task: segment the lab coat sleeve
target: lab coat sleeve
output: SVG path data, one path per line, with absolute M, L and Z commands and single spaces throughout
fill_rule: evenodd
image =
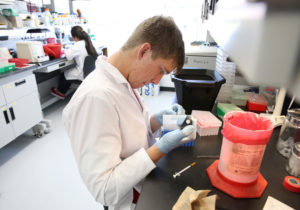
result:
M 156 143 L 155 137 L 156 138 L 160 137 L 162 133 L 162 129 L 161 128 L 157 130 L 154 132 L 152 132 L 151 125 L 151 117 L 149 117 L 148 120 L 148 142 L 150 146 L 151 146 Z
M 77 42 L 76 42 L 73 46 L 68 49 L 65 50 L 65 55 L 68 60 L 71 60 L 76 57 L 80 56 L 82 50 L 84 50 L 85 44 L 85 42 L 83 41 L 79 41 Z
M 132 193 L 132 188 L 142 180 L 155 166 L 143 147 L 122 161 L 120 157 L 122 142 L 119 127 L 118 114 L 113 104 L 107 100 L 108 96 L 104 95 L 99 96 L 87 97 L 74 105 L 66 107 L 63 113 L 64 124 L 68 131 L 74 155 L 77 162 L 80 174 L 88 189 L 97 201 L 104 205 L 115 205 L 128 193 Z

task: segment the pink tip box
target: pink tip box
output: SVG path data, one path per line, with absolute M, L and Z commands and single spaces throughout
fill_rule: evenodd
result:
M 197 118 L 197 131 L 199 135 L 199 136 L 203 136 L 218 135 L 219 129 L 222 124 L 222 122 L 210 112 L 209 111 L 205 111 L 193 110 L 191 114 L 196 120 Z

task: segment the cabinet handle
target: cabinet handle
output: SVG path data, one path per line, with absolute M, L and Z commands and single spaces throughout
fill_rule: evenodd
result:
M 12 107 L 9 108 L 12 119 L 13 120 L 15 120 L 15 115 Z
M 7 112 L 6 110 L 4 111 L 3 112 L 5 118 L 6 124 L 9 124 L 10 123 Z
M 62 63 L 58 65 L 60 66 L 58 67 L 62 67 L 66 65 L 65 63 Z
M 19 82 L 15 82 L 15 86 L 18 86 L 23 84 L 27 82 L 26 81 L 25 79 Z

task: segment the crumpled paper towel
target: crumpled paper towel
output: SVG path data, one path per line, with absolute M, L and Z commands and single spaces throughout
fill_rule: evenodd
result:
M 211 191 L 209 190 L 199 190 L 195 191 L 195 190 L 189 187 L 186 187 L 186 188 L 180 196 L 179 198 L 173 207 L 172 210 L 215 210 L 215 205 L 217 196 L 216 195 L 212 195 L 207 197 L 207 194 Z

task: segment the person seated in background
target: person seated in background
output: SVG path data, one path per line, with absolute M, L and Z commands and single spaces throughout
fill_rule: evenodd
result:
M 71 47 L 70 48 L 65 50 L 65 55 L 68 60 L 70 60 L 75 59 L 76 65 L 75 67 L 64 72 L 60 75 L 59 83 L 57 89 L 56 87 L 52 87 L 51 92 L 51 94 L 61 99 L 64 99 L 66 93 L 70 87 L 72 83 L 73 82 L 77 80 L 82 81 L 84 78 L 83 70 L 84 60 L 86 56 L 91 55 L 97 57 L 98 55 L 97 51 L 93 45 L 88 33 L 85 32 L 82 27 L 78 26 L 74 26 L 73 28 L 72 26 L 71 33 L 72 37 L 75 42 L 75 44 Z

